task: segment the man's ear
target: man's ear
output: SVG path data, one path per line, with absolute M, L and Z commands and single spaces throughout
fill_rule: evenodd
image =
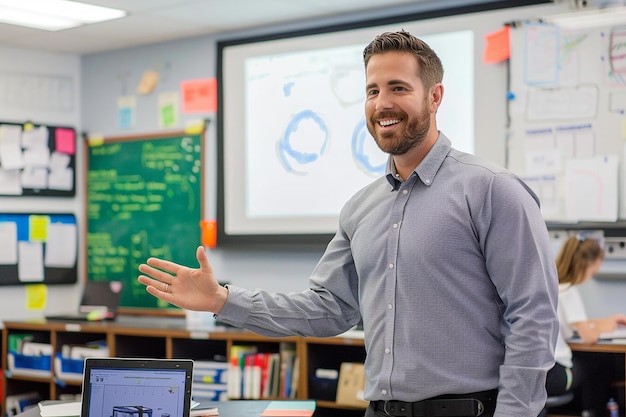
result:
M 443 98 L 444 90 L 442 83 L 435 83 L 430 89 L 429 96 L 431 108 L 431 113 L 436 113 L 438 109 L 441 104 Z

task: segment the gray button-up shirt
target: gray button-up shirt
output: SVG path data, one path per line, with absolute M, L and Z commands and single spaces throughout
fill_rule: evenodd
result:
M 500 388 L 496 416 L 533 417 L 539 414 L 545 400 L 545 374 L 554 364 L 554 349 L 558 330 L 557 305 L 558 283 L 553 252 L 535 194 L 512 173 L 472 155 L 452 149 L 450 141 L 441 133 L 438 141 L 406 181 L 397 180 L 391 158 L 386 175 L 358 192 L 348 201 L 341 212 L 339 228 L 311 276 L 310 289 L 301 293 L 278 294 L 229 286 L 229 299 L 218 317 L 222 321 L 266 335 L 293 335 L 328 336 L 342 333 L 363 319 L 366 352 L 366 399 L 415 401 L 443 394 L 458 394 Z

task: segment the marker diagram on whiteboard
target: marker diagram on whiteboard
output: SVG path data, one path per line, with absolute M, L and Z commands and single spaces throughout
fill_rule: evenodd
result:
M 583 221 L 612 222 L 626 218 L 626 189 L 619 179 L 624 174 L 624 160 L 626 156 L 626 54 L 617 51 L 626 47 L 626 28 L 567 29 L 544 23 L 527 23 L 511 32 L 510 88 L 508 105 L 510 124 L 507 151 L 507 162 L 509 169 L 521 176 L 540 198 L 542 214 L 547 221 L 561 221 L 571 223 Z

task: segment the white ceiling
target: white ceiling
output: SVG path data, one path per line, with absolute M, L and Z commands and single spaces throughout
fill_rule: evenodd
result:
M 0 44 L 45 51 L 78 54 L 87 54 L 201 35 L 242 30 L 315 18 L 319 18 L 350 13 L 384 11 L 390 7 L 407 5 L 431 0 L 234 0 L 82 0 L 88 3 L 127 10 L 129 14 L 126 18 L 55 32 L 51 32 L 0 23 Z

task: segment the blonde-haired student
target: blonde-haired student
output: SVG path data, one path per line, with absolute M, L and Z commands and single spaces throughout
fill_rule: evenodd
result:
M 591 358 L 582 356 L 574 357 L 567 341 L 577 333 L 583 343 L 592 344 L 598 341 L 601 333 L 614 331 L 619 325 L 626 325 L 626 315 L 618 314 L 599 319 L 588 319 L 578 286 L 586 282 L 598 272 L 604 259 L 604 252 L 598 240 L 579 235 L 571 237 L 564 243 L 557 256 L 556 263 L 559 282 L 559 298 L 558 311 L 560 328 L 555 353 L 556 364 L 548 373 L 546 387 L 549 396 L 557 395 L 576 390 L 580 393 L 584 417 L 604 416 L 606 403 L 609 398 L 609 392 L 612 370 L 611 358 L 605 355 Z

